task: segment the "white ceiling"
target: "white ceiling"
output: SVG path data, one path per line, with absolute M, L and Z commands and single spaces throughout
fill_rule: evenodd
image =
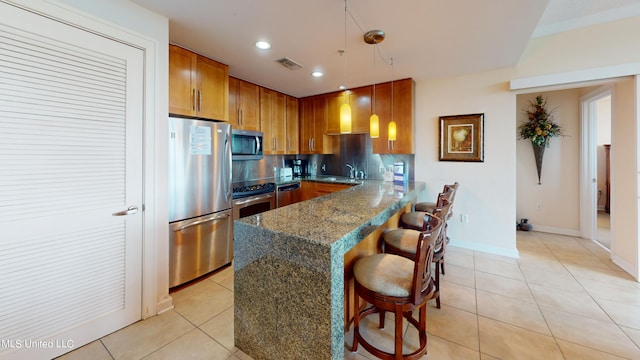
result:
M 380 29 L 386 31 L 386 39 L 379 46 L 375 75 L 375 82 L 391 81 L 391 67 L 383 63 L 393 57 L 393 78 L 398 79 L 410 77 L 420 80 L 461 75 L 505 67 L 514 66 L 531 38 L 569 29 L 640 14 L 640 0 L 394 0 L 348 0 L 347 7 L 350 15 L 347 19 L 347 60 L 346 83 L 349 88 L 374 83 L 374 46 L 364 43 L 362 36 L 367 30 Z M 172 42 L 229 65 L 231 75 L 298 97 L 334 91 L 344 82 L 344 59 L 338 51 L 345 48 L 345 0 L 130 0 L 169 18 L 169 37 Z M 300 70 L 288 70 L 275 61 L 283 57 L 288 57 L 303 65 Z M 253 44 L 258 40 L 267 40 L 273 44 L 270 50 L 257 50 Z M 310 72 L 321 69 L 326 76 L 312 79 Z

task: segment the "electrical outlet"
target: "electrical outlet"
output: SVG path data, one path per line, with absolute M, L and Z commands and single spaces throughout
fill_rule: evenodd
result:
M 536 204 L 536 208 L 539 210 L 540 210 L 544 207 L 543 206 L 541 203 L 537 203 L 539 204 Z
M 461 214 L 460 217 L 461 222 L 464 223 L 468 223 L 469 221 L 469 215 L 467 214 Z

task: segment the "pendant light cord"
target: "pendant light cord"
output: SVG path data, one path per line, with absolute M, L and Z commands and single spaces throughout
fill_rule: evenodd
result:
M 344 82 L 345 92 L 347 89 L 347 16 L 348 12 L 347 5 L 347 0 L 345 0 L 345 4 L 344 25 L 344 49 L 343 53 L 344 57 Z
M 391 74 L 392 79 L 391 82 L 391 121 L 394 121 L 394 86 L 393 88 L 394 82 L 393 63 L 393 58 L 390 58 Z
M 376 61 L 376 52 L 377 44 L 378 43 L 374 44 L 373 57 L 373 114 L 377 113 L 376 112 L 376 80 L 375 78 L 376 74 L 375 69 L 376 71 L 376 65 L 375 67 Z

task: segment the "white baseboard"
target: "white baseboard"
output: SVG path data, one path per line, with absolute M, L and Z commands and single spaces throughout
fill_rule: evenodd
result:
M 579 230 L 571 229 L 560 228 L 544 226 L 532 224 L 532 230 L 535 231 L 554 234 L 570 236 L 578 237 L 582 236 Z
M 489 246 L 470 242 L 458 241 L 451 239 L 449 245 L 459 247 L 476 251 L 480 251 L 498 255 L 510 257 L 518 259 L 520 254 L 516 248 L 512 249 L 505 249 L 507 248 Z
M 624 271 L 628 273 L 632 276 L 638 281 L 639 280 L 637 274 L 638 274 L 637 270 L 633 264 L 629 263 L 622 259 L 618 256 L 612 253 L 609 255 L 611 256 L 611 260 L 617 265 L 621 267 Z
M 157 313 L 158 315 L 174 308 L 174 306 L 172 302 L 172 297 L 168 295 L 160 299 L 160 300 L 157 304 Z

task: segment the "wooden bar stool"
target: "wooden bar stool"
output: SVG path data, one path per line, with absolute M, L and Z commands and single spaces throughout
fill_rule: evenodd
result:
M 436 279 L 438 285 L 440 271 L 444 276 L 445 272 L 445 264 L 444 259 L 446 246 L 450 240 L 446 234 L 447 222 L 453 215 L 453 204 L 460 184 L 456 181 L 453 185 L 444 185 L 443 193 L 448 194 L 448 199 L 452 207 L 449 211 L 447 217 L 442 219 L 445 221 L 445 226 L 442 247 L 436 250 L 434 257 L 434 261 L 439 268 L 440 269 L 436 269 Z M 425 202 L 414 204 L 414 211 L 432 212 L 437 203 Z M 439 303 L 440 299 L 437 299 L 438 307 L 440 307 Z
M 431 273 L 431 265 L 435 241 L 441 231 L 444 222 L 436 216 L 429 216 L 427 220 L 429 224 L 429 230 L 415 233 L 415 261 L 397 255 L 384 253 L 364 257 L 355 262 L 354 269 L 355 298 L 354 305 L 354 337 L 352 351 L 357 351 L 358 344 L 362 344 L 367 351 L 379 358 L 389 360 L 412 359 L 420 359 L 426 352 L 427 341 L 426 326 L 426 302 L 436 295 L 436 288 Z M 395 313 L 395 323 L 394 353 L 385 352 L 364 339 L 360 331 L 360 319 L 375 313 L 380 313 L 379 327 L 384 328 L 384 315 L 387 311 Z M 409 354 L 402 354 L 403 342 L 403 317 L 418 330 L 420 344 L 417 350 Z M 370 307 L 360 310 L 360 298 L 369 303 Z M 413 312 L 416 308 L 420 309 L 418 319 L 413 318 Z
M 411 212 L 403 214 L 401 218 L 401 225 L 403 228 L 394 229 L 384 233 L 382 240 L 383 251 L 387 253 L 399 255 L 412 260 L 415 259 L 415 250 L 416 246 L 415 233 L 428 231 L 430 226 L 429 222 L 424 220 L 433 215 L 441 219 L 445 219 L 450 215 L 451 205 L 447 199 L 449 195 L 442 193 L 438 196 L 437 206 L 433 209 L 433 213 L 421 212 Z M 436 265 L 435 282 L 437 293 L 435 297 L 436 301 L 436 307 L 440 309 L 441 305 L 439 290 L 440 270 L 443 263 L 446 243 L 446 234 L 447 226 L 446 219 L 444 222 L 442 229 L 435 241 L 433 261 Z
M 414 211 L 428 212 L 432 212 L 436 205 L 436 202 L 422 202 L 414 204 Z M 449 185 L 445 185 L 442 193 L 449 193 L 449 201 L 453 204 L 457 190 L 459 186 L 458 182 L 453 183 L 455 184 Z

